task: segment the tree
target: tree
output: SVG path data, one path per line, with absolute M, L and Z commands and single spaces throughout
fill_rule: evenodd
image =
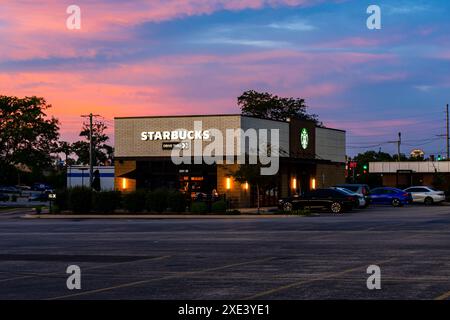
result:
M 93 126 L 92 134 L 93 150 L 93 165 L 105 164 L 107 161 L 112 161 L 113 157 L 114 148 L 106 143 L 110 138 L 104 133 L 107 128 L 105 123 L 101 121 L 94 121 Z M 89 164 L 89 142 L 90 130 L 89 123 L 85 122 L 79 135 L 80 137 L 84 137 L 86 141 L 77 141 L 72 144 L 72 148 L 73 152 L 78 156 L 77 164 Z
M 366 183 L 370 185 L 377 185 L 381 184 L 381 179 L 379 176 L 369 175 L 368 168 L 369 162 L 393 161 L 394 159 L 390 154 L 381 151 L 375 151 L 371 150 L 363 153 L 360 153 L 352 159 L 357 162 L 356 173 L 361 173 L 356 176 L 357 181 L 351 181 L 353 182 Z M 368 174 L 363 174 L 364 170 L 366 170 Z
M 0 178 L 5 179 L 7 173 L 12 170 L 18 167 L 26 167 L 36 172 L 41 172 L 45 169 L 51 166 L 53 158 L 51 154 L 55 152 L 59 135 L 59 122 L 55 117 L 48 118 L 45 111 L 51 107 L 44 98 L 34 96 L 30 97 L 20 98 L 12 96 L 0 96 Z
M 66 166 L 74 162 L 72 161 L 74 160 L 69 158 L 72 153 L 73 155 L 73 148 L 71 143 L 65 141 L 61 141 L 58 143 L 57 152 L 60 153 L 64 154 L 65 158 L 65 162 Z
M 260 213 L 260 194 L 261 190 L 265 187 L 269 185 L 273 182 L 273 176 L 265 175 L 261 175 L 261 169 L 262 165 L 260 163 L 256 164 L 250 164 L 246 160 L 245 164 L 241 164 L 238 169 L 230 174 L 236 181 L 242 184 L 247 182 L 251 186 L 256 187 L 257 205 L 257 212 Z
M 285 98 L 276 96 L 266 92 L 263 93 L 252 90 L 250 90 L 243 93 L 238 99 L 238 105 L 241 109 L 241 113 L 244 115 L 253 116 L 260 118 L 284 121 L 290 118 L 297 118 L 297 119 L 313 121 L 318 125 L 323 125 L 318 120 L 318 116 L 314 114 L 307 114 L 306 111 L 307 107 L 304 100 L 299 98 Z

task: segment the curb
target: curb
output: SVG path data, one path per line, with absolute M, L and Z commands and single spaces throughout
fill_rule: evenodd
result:
M 265 214 L 259 215 L 256 214 L 252 215 L 60 215 L 42 214 L 38 215 L 34 214 L 26 214 L 20 218 L 27 219 L 151 219 L 155 220 L 168 219 L 262 219 L 279 218 L 283 218 L 298 217 L 295 215 L 269 215 Z

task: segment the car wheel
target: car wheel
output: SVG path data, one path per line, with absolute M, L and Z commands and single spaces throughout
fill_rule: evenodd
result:
M 433 198 L 429 197 L 425 198 L 425 202 L 424 200 L 425 205 L 432 205 L 434 202 Z
M 340 203 L 336 202 L 335 202 L 331 204 L 330 209 L 332 213 L 338 214 L 342 212 L 342 205 Z
M 391 203 L 393 207 L 397 207 L 401 206 L 401 203 L 399 199 L 395 198 L 396 199 L 393 199 Z
M 293 207 L 292 203 L 288 202 L 286 202 L 283 206 L 283 211 L 290 212 L 293 210 Z

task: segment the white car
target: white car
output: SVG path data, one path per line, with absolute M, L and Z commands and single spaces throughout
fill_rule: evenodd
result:
M 413 202 L 424 203 L 428 205 L 441 202 L 445 200 L 445 195 L 443 191 L 439 191 L 431 187 L 423 186 L 414 186 L 406 189 L 404 190 L 407 192 L 411 194 L 413 199 Z

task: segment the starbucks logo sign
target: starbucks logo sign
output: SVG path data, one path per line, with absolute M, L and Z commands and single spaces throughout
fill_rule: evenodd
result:
M 309 136 L 308 132 L 306 128 L 304 128 L 301 130 L 300 137 L 301 146 L 303 149 L 307 149 L 309 141 Z

